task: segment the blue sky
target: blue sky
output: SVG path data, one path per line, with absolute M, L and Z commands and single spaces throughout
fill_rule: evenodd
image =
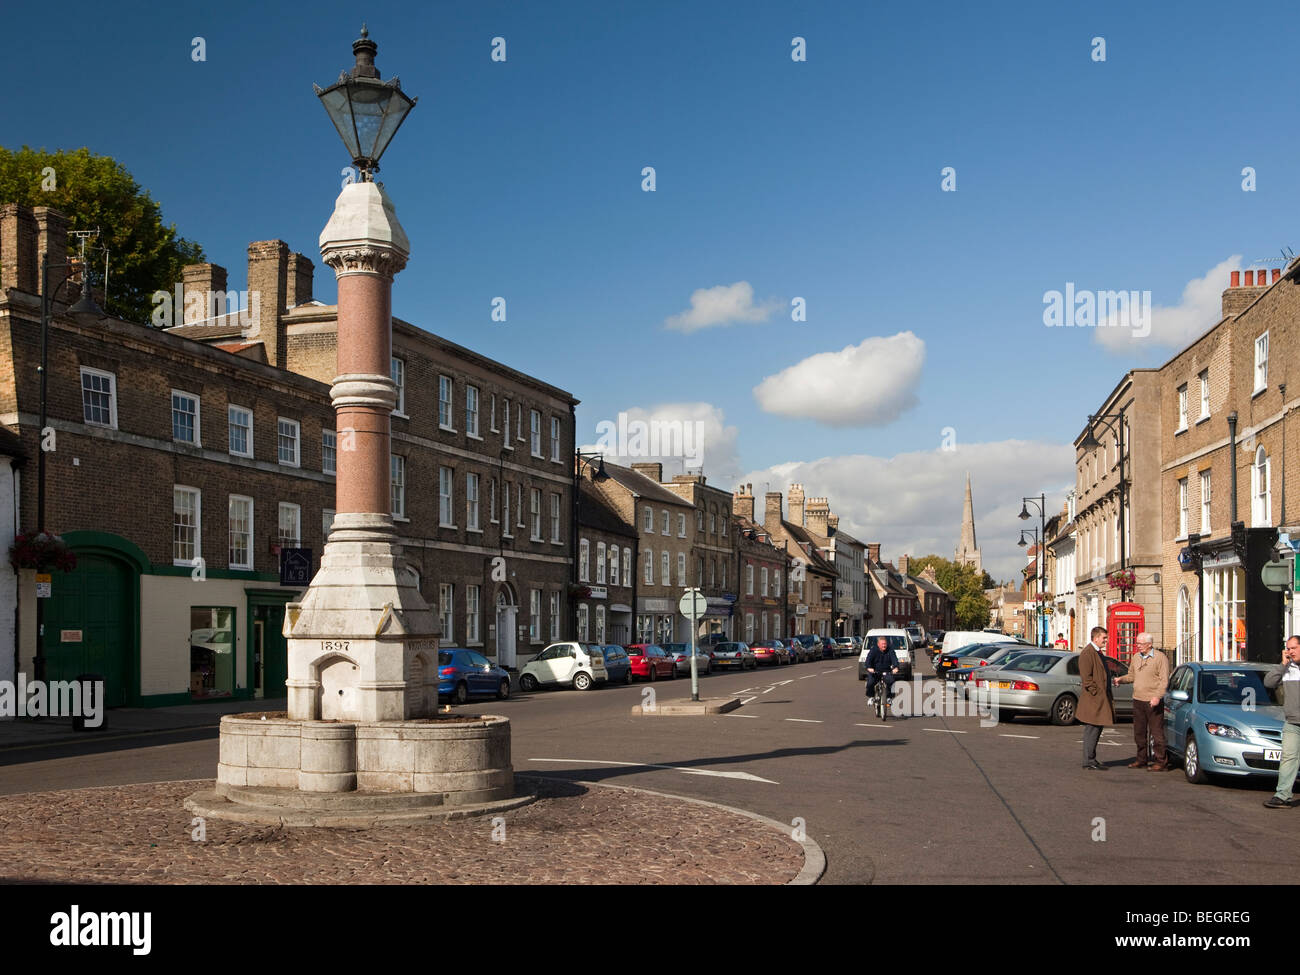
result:
M 1211 324 L 1230 258 L 1244 267 L 1294 244 L 1296 127 L 1286 124 L 1279 83 L 1296 59 L 1294 33 L 1204 2 L 1165 8 L 1104 2 L 1059 9 L 1038 4 L 887 6 L 852 3 L 523 3 L 347 4 L 99 5 L 72 1 L 59 10 L 29 5 L 7 12 L 11 75 L 42 82 L 0 107 L 4 145 L 91 149 L 118 158 L 162 205 L 164 213 L 242 288 L 248 241 L 279 236 L 317 261 L 317 297 L 334 300 L 315 245 L 349 161 L 312 91 L 348 65 L 362 17 L 379 45 L 378 68 L 421 100 L 384 158 L 382 176 L 414 248 L 394 291 L 395 314 L 576 393 L 581 441 L 622 410 L 703 417 L 712 435 L 705 466 L 714 481 L 827 494 L 855 535 L 885 542 L 885 556 L 953 548 L 966 470 L 972 471 L 980 539 L 995 576 L 1014 572 L 1020 496 L 1047 490 L 1056 504 L 1073 475 L 1067 445 L 1126 368 L 1164 362 L 1183 338 Z M 1151 291 L 1154 305 L 1170 309 L 1149 337 L 1103 346 L 1095 329 L 1046 329 L 1042 295 L 1070 281 L 1079 288 Z M 747 282 L 757 320 L 675 331 L 664 323 L 690 309 L 692 293 Z M 875 340 L 861 357 L 834 357 L 823 381 L 815 364 L 789 378 L 793 402 L 759 404 L 753 388 L 808 358 Z M 493 297 L 507 298 L 508 321 L 490 322 Z M 807 322 L 790 321 L 791 298 L 806 299 Z M 955 168 L 957 192 L 941 192 L 941 169 Z M 792 37 L 806 38 L 807 61 L 791 61 Z M 656 192 L 642 192 L 642 167 L 656 168 Z M 495 36 L 506 38 L 506 62 L 489 58 Z M 1242 192 L 1244 166 L 1255 167 L 1257 190 Z M 192 61 L 193 37 L 205 39 L 206 61 Z M 1091 58 L 1096 36 L 1105 38 L 1106 61 Z M 939 450 L 945 427 L 958 449 Z

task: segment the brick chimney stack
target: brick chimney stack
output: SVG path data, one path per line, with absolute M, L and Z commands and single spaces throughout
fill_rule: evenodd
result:
M 1270 284 L 1268 268 L 1258 270 L 1234 271 L 1230 272 L 1230 285 L 1222 294 L 1222 316 L 1232 318 L 1259 297 Z M 1272 282 L 1279 281 L 1281 274 L 1281 269 L 1272 269 Z
M 304 255 L 294 252 L 287 257 L 286 280 L 287 287 L 286 300 L 286 308 L 290 309 L 313 300 L 314 263 Z
M 248 247 L 248 275 L 249 307 L 253 307 L 255 299 L 258 309 L 256 338 L 264 343 L 268 364 L 285 369 L 286 351 L 285 327 L 282 318 L 287 305 L 288 287 L 287 273 L 289 252 L 287 244 L 281 240 L 251 242 Z
M 807 529 L 813 534 L 819 537 L 828 537 L 828 523 L 830 515 L 829 503 L 827 497 L 815 497 L 807 499 L 805 510 Z
M 789 513 L 788 522 L 800 527 L 804 527 L 804 513 L 805 497 L 803 488 L 801 484 L 791 484 L 789 488 Z
M 840 518 L 838 515 L 832 514 L 828 516 L 827 522 L 829 529 L 833 532 L 837 531 Z
M 778 492 L 768 492 L 765 496 L 765 515 L 763 525 L 768 532 L 774 536 L 778 534 L 782 520 L 782 494 Z
M 641 463 L 632 463 L 631 468 L 635 471 L 650 479 L 656 483 L 662 483 L 662 471 L 663 467 L 662 463 L 657 463 L 643 462 Z
M 69 264 L 67 246 L 69 220 L 64 214 L 50 207 L 38 206 L 31 210 L 36 226 L 36 273 L 39 279 L 41 264 L 46 255 L 52 264 Z M 71 285 L 60 294 L 58 289 L 64 280 L 73 273 L 72 268 L 51 269 L 48 285 L 51 296 L 57 294 L 65 302 L 70 303 L 80 298 L 80 293 Z M 72 298 L 67 296 L 70 290 L 73 294 Z
M 733 495 L 733 514 L 752 522 L 754 518 L 754 498 L 752 492 L 752 484 L 742 484 Z
M 225 314 L 229 307 L 224 297 L 227 290 L 227 272 L 225 268 L 211 263 L 185 265 L 182 270 L 183 292 L 183 324 L 201 323 L 212 317 Z M 196 293 L 202 296 L 201 300 L 189 297 Z M 221 297 L 214 300 L 213 294 L 221 292 Z
M 0 204 L 0 295 L 10 288 L 32 295 L 39 294 L 39 266 L 37 262 L 37 224 L 31 209 L 17 204 Z
M 898 569 L 900 574 L 906 577 L 909 573 L 910 563 L 910 556 L 905 554 L 899 557 L 898 562 Z
M 881 560 L 881 543 L 869 543 L 867 546 L 868 559 L 873 563 L 880 564 Z

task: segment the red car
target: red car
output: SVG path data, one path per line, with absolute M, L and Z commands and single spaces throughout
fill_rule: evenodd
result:
M 657 644 L 624 645 L 631 665 L 630 673 L 633 677 L 652 682 L 661 677 L 674 679 L 676 675 L 675 661 Z
M 779 641 L 765 640 L 750 644 L 758 664 L 768 664 L 776 666 L 792 663 L 789 653 Z

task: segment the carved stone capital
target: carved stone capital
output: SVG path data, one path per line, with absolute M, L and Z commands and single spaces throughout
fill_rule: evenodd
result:
M 340 277 L 346 274 L 379 274 L 391 279 L 406 266 L 407 255 L 391 247 L 376 246 L 368 244 L 351 244 L 322 248 L 322 260 L 335 271 L 336 277 Z

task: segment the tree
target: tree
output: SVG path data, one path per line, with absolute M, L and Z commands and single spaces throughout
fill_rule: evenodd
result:
M 990 607 L 984 592 L 987 574 L 976 570 L 973 566 L 957 563 L 937 555 L 928 555 L 910 560 L 909 574 L 915 575 L 927 567 L 934 567 L 937 583 L 955 599 L 955 624 L 957 629 L 977 630 L 987 626 L 990 615 Z
M 16 153 L 0 146 L 0 202 L 53 207 L 68 216 L 71 229 L 99 229 L 102 235 L 92 245 L 109 249 L 109 286 L 105 309 L 116 316 L 142 323 L 150 322 L 154 291 L 171 291 L 181 279 L 183 265 L 204 261 L 202 246 L 178 235 L 174 225 L 164 225 L 160 207 L 121 164 L 110 157 L 92 154 L 88 149 L 51 152 L 24 147 Z M 102 275 L 103 257 L 101 250 L 94 263 Z

